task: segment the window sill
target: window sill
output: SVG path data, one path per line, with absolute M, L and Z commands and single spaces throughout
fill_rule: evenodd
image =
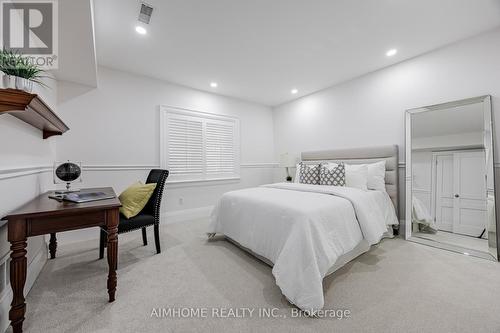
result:
M 212 179 L 186 180 L 167 180 L 166 183 L 167 185 L 171 185 L 174 187 L 200 186 L 205 186 L 220 185 L 239 182 L 241 179 L 238 175 L 238 177 L 212 178 Z

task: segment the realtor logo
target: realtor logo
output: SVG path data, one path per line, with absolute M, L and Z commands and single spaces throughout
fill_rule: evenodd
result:
M 41 1 L 33 0 L 29 1 L 15 0 L 2 0 L 1 3 L 1 44 L 2 48 L 21 54 L 30 61 L 46 69 L 57 69 L 57 63 L 58 41 L 57 30 L 57 9 L 58 5 L 57 0 L 45 0 Z

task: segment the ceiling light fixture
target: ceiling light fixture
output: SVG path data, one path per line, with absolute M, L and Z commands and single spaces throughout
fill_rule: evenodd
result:
M 218 86 L 219 85 L 215 82 L 211 82 L 210 85 L 212 88 L 217 88 Z
M 136 32 L 142 35 L 144 35 L 148 32 L 147 31 L 144 27 L 140 26 L 136 26 L 135 31 L 136 29 Z
M 386 56 L 391 57 L 398 53 L 397 49 L 391 49 L 386 52 Z
M 298 90 L 294 88 L 294 89 L 291 90 L 291 94 L 297 94 L 298 92 Z

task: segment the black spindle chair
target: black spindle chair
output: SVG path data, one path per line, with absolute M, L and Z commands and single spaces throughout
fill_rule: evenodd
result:
M 146 183 L 156 183 L 157 185 L 150 199 L 142 211 L 137 215 L 129 219 L 120 214 L 120 220 L 118 228 L 118 234 L 132 231 L 142 229 L 143 243 L 146 247 L 147 243 L 146 227 L 154 226 L 154 235 L 157 254 L 161 252 L 159 236 L 160 208 L 164 186 L 167 178 L 169 174 L 169 170 L 156 169 L 152 169 L 147 178 Z M 106 246 L 107 232 L 101 228 L 100 235 L 100 240 L 99 257 L 101 260 L 104 256 L 104 247 Z

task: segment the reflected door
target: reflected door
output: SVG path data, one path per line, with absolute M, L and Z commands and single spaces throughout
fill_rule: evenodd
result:
M 484 232 L 486 217 L 486 201 L 485 168 L 485 158 L 483 150 L 475 152 L 463 152 L 455 154 L 455 202 L 454 206 L 456 219 L 454 224 L 453 231 L 457 233 L 477 237 L 481 235 L 486 236 Z
M 482 234 L 485 228 L 486 212 L 485 171 L 485 160 L 484 151 L 473 151 L 469 152 L 440 153 L 435 156 L 436 166 L 436 222 L 438 229 L 455 233 L 476 237 Z

